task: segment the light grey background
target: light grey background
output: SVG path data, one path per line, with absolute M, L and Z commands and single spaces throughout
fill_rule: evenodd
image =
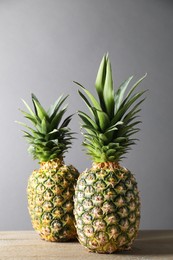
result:
M 139 135 L 140 141 L 129 154 L 123 164 L 135 173 L 140 189 L 142 204 L 142 210 L 141 229 L 173 229 L 173 209 L 172 205 L 173 189 L 173 174 L 172 170 L 173 152 L 173 119 L 172 115 L 173 107 L 173 85 L 172 81 L 173 73 L 173 1 L 161 0 L 64 0 L 0 0 L 0 140 L 0 230 L 13 230 L 32 229 L 27 209 L 26 189 L 28 177 L 32 171 L 38 166 L 27 153 L 27 145 L 20 131 L 20 126 L 14 123 L 15 120 L 24 120 L 17 108 L 24 108 L 20 98 L 24 98 L 31 105 L 30 95 L 33 91 L 47 108 L 61 94 L 71 94 L 68 100 L 69 106 L 69 113 L 85 108 L 77 93 L 77 89 L 71 81 L 77 80 L 93 91 L 95 79 L 98 67 L 103 54 L 109 51 L 113 69 L 114 83 L 116 87 L 125 79 L 132 74 L 136 75 L 136 80 L 148 71 L 147 80 L 141 85 L 141 89 L 149 88 L 148 96 L 141 114 L 143 123 Z M 91 162 L 82 151 L 81 144 L 82 138 L 80 134 L 78 117 L 74 116 L 71 127 L 78 134 L 73 146 L 66 157 L 66 163 L 72 163 L 81 171 L 90 166 Z

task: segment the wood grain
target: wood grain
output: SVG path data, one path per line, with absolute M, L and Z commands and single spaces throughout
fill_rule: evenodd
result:
M 8 231 L 6 232 L 0 232 L 0 260 L 67 260 L 131 260 L 146 260 L 155 259 L 162 260 L 173 259 L 173 231 L 140 231 L 139 236 L 136 240 L 133 247 L 130 251 L 113 254 L 110 255 L 90 253 L 77 242 L 59 243 L 42 241 L 35 231 Z

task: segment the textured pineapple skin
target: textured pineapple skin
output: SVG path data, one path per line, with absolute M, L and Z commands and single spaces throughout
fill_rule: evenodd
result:
M 71 165 L 67 166 L 57 160 L 53 160 L 45 163 L 42 163 L 40 169 L 34 171 L 29 178 L 28 183 L 27 191 L 28 199 L 28 207 L 33 227 L 39 234 L 41 238 L 50 241 L 55 241 L 59 242 L 72 240 L 76 238 L 76 229 L 74 223 L 74 213 L 73 215 L 74 205 L 73 199 L 74 193 L 74 188 L 79 174 L 77 170 Z
M 101 163 L 96 166 L 94 166 L 89 170 L 84 171 L 79 177 L 75 190 L 74 209 L 75 207 L 74 213 L 75 215 L 77 232 L 80 243 L 91 251 L 99 253 L 113 253 L 117 251 L 127 250 L 130 249 L 133 241 L 136 237 L 138 232 L 140 219 L 140 203 L 139 194 L 136 181 L 131 172 L 125 168 L 112 163 Z

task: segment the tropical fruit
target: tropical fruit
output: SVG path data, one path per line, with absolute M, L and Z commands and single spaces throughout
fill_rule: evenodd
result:
M 80 243 L 91 251 L 99 253 L 112 253 L 117 251 L 129 249 L 138 232 L 140 220 L 140 198 L 136 180 L 133 174 L 127 169 L 119 164 L 124 156 L 135 142 L 137 140 L 132 136 L 140 130 L 137 126 L 141 121 L 138 118 L 141 104 L 144 100 L 143 96 L 146 90 L 135 92 L 137 87 L 145 77 L 146 75 L 140 79 L 132 86 L 126 95 L 126 90 L 133 77 L 130 77 L 122 83 L 115 93 L 113 85 L 111 66 L 108 55 L 104 55 L 99 68 L 96 80 L 95 86 L 98 97 L 98 99 L 79 83 L 75 82 L 82 89 L 82 93 L 79 89 L 79 94 L 89 110 L 90 115 L 82 111 L 77 111 L 81 119 L 84 138 L 83 145 L 86 149 L 89 156 L 91 156 L 93 163 L 91 169 L 87 169 L 80 175 L 76 185 L 74 202 L 77 233 L 79 238 Z
M 74 206 L 73 198 L 74 194 L 74 189 L 79 173 L 72 165 L 66 166 L 64 163 L 64 153 L 70 148 L 73 137 L 73 133 L 68 126 L 69 122 L 71 121 L 72 115 L 68 116 L 62 122 L 62 118 L 67 109 L 67 106 L 61 108 L 62 105 L 67 97 L 60 96 L 58 100 L 46 111 L 33 93 L 32 95 L 32 99 L 34 110 L 23 100 L 28 112 L 21 110 L 25 118 L 29 120 L 33 127 L 30 126 L 23 123 L 18 122 L 25 127 L 29 131 L 23 131 L 25 137 L 29 143 L 29 151 L 33 156 L 33 158 L 39 160 L 40 167 L 38 170 L 34 170 L 29 178 L 27 191 L 28 197 L 28 207 L 33 227 L 40 235 L 44 239 L 50 241 L 68 241 L 76 238 L 76 229 L 74 223 L 74 216 L 73 212 Z

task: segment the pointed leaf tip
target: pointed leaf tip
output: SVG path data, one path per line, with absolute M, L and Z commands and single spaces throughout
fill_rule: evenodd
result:
M 101 105 L 103 109 L 105 105 L 104 103 L 103 105 L 103 93 L 105 81 L 106 73 L 106 60 L 105 55 L 104 55 L 101 61 L 98 71 L 95 83 L 95 87 L 100 100 L 100 105 Z
M 109 58 L 109 52 L 107 52 L 105 56 L 107 61 Z

